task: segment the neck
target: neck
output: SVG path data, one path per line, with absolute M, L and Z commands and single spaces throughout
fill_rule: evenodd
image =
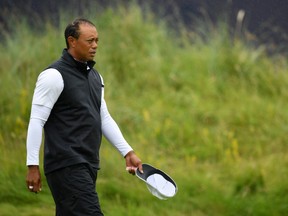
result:
M 75 53 L 70 49 L 67 50 L 68 52 L 74 59 L 75 60 L 79 62 L 87 64 L 87 61 L 80 60 L 80 59 L 76 57 Z

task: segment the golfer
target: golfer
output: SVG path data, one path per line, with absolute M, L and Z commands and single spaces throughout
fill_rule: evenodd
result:
M 64 49 L 59 60 L 53 63 L 39 74 L 33 96 L 30 118 L 27 135 L 27 161 L 28 171 L 26 179 L 27 187 L 29 191 L 37 193 L 41 191 L 41 175 L 39 169 L 39 154 L 42 138 L 42 132 L 43 126 L 45 135 L 44 146 L 44 172 L 56 205 L 56 216 L 90 216 L 103 215 L 100 206 L 96 189 L 96 181 L 99 168 L 99 152 L 102 134 L 115 146 L 126 160 L 126 170 L 133 175 L 136 169 L 143 171 L 141 161 L 126 141 L 116 123 L 110 115 L 108 111 L 104 97 L 104 85 L 103 78 L 93 67 L 99 38 L 95 25 L 87 19 L 76 19 L 65 28 L 65 39 L 67 48 Z

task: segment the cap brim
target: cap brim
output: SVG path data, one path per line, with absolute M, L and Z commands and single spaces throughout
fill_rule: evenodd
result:
M 148 164 L 142 164 L 143 169 L 143 173 L 140 172 L 138 168 L 136 171 L 136 175 L 137 177 L 145 182 L 149 190 L 152 194 L 160 199 L 167 199 L 174 196 L 177 192 L 178 189 L 176 184 L 174 180 L 164 172 Z

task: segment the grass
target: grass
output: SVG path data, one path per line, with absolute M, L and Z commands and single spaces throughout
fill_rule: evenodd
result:
M 182 34 L 178 34 L 163 21 L 157 20 L 151 12 L 143 13 L 138 6 L 132 4 L 129 8 L 106 9 L 98 17 L 89 16 L 97 25 L 100 36 L 96 67 L 105 79 L 105 96 L 110 112 L 118 123 L 124 135 L 144 162 L 149 163 L 167 172 L 177 183 L 179 191 L 174 198 L 162 201 L 152 196 L 142 182 L 126 173 L 124 160 L 112 146 L 104 139 L 101 150 L 101 170 L 98 176 L 97 188 L 103 210 L 106 215 L 140 215 L 171 215 L 175 216 L 190 215 L 200 216 L 209 215 L 222 216 L 245 215 L 278 216 L 288 214 L 288 185 L 284 179 L 288 174 L 288 164 L 286 136 L 288 131 L 287 101 L 288 97 L 288 64 L 286 56 L 266 56 L 265 47 L 254 48 L 239 39 L 229 39 L 226 28 L 212 28 L 204 42 L 196 33 L 181 28 Z M 14 23 L 18 31 L 8 35 L 0 45 L 0 49 L 6 51 L 0 53 L 0 156 L 0 216 L 17 215 L 54 215 L 54 204 L 44 177 L 43 192 L 37 195 L 26 192 L 25 181 L 26 170 L 25 163 L 25 141 L 33 91 L 38 74 L 51 62 L 58 58 L 65 44 L 62 34 L 65 24 L 60 25 L 59 29 L 46 23 L 42 33 L 36 32 L 24 22 Z M 62 23 L 69 19 L 63 16 Z

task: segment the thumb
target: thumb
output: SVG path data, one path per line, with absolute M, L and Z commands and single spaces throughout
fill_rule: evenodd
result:
M 142 175 L 144 173 L 142 165 L 142 164 L 141 162 L 138 166 L 138 169 Z

